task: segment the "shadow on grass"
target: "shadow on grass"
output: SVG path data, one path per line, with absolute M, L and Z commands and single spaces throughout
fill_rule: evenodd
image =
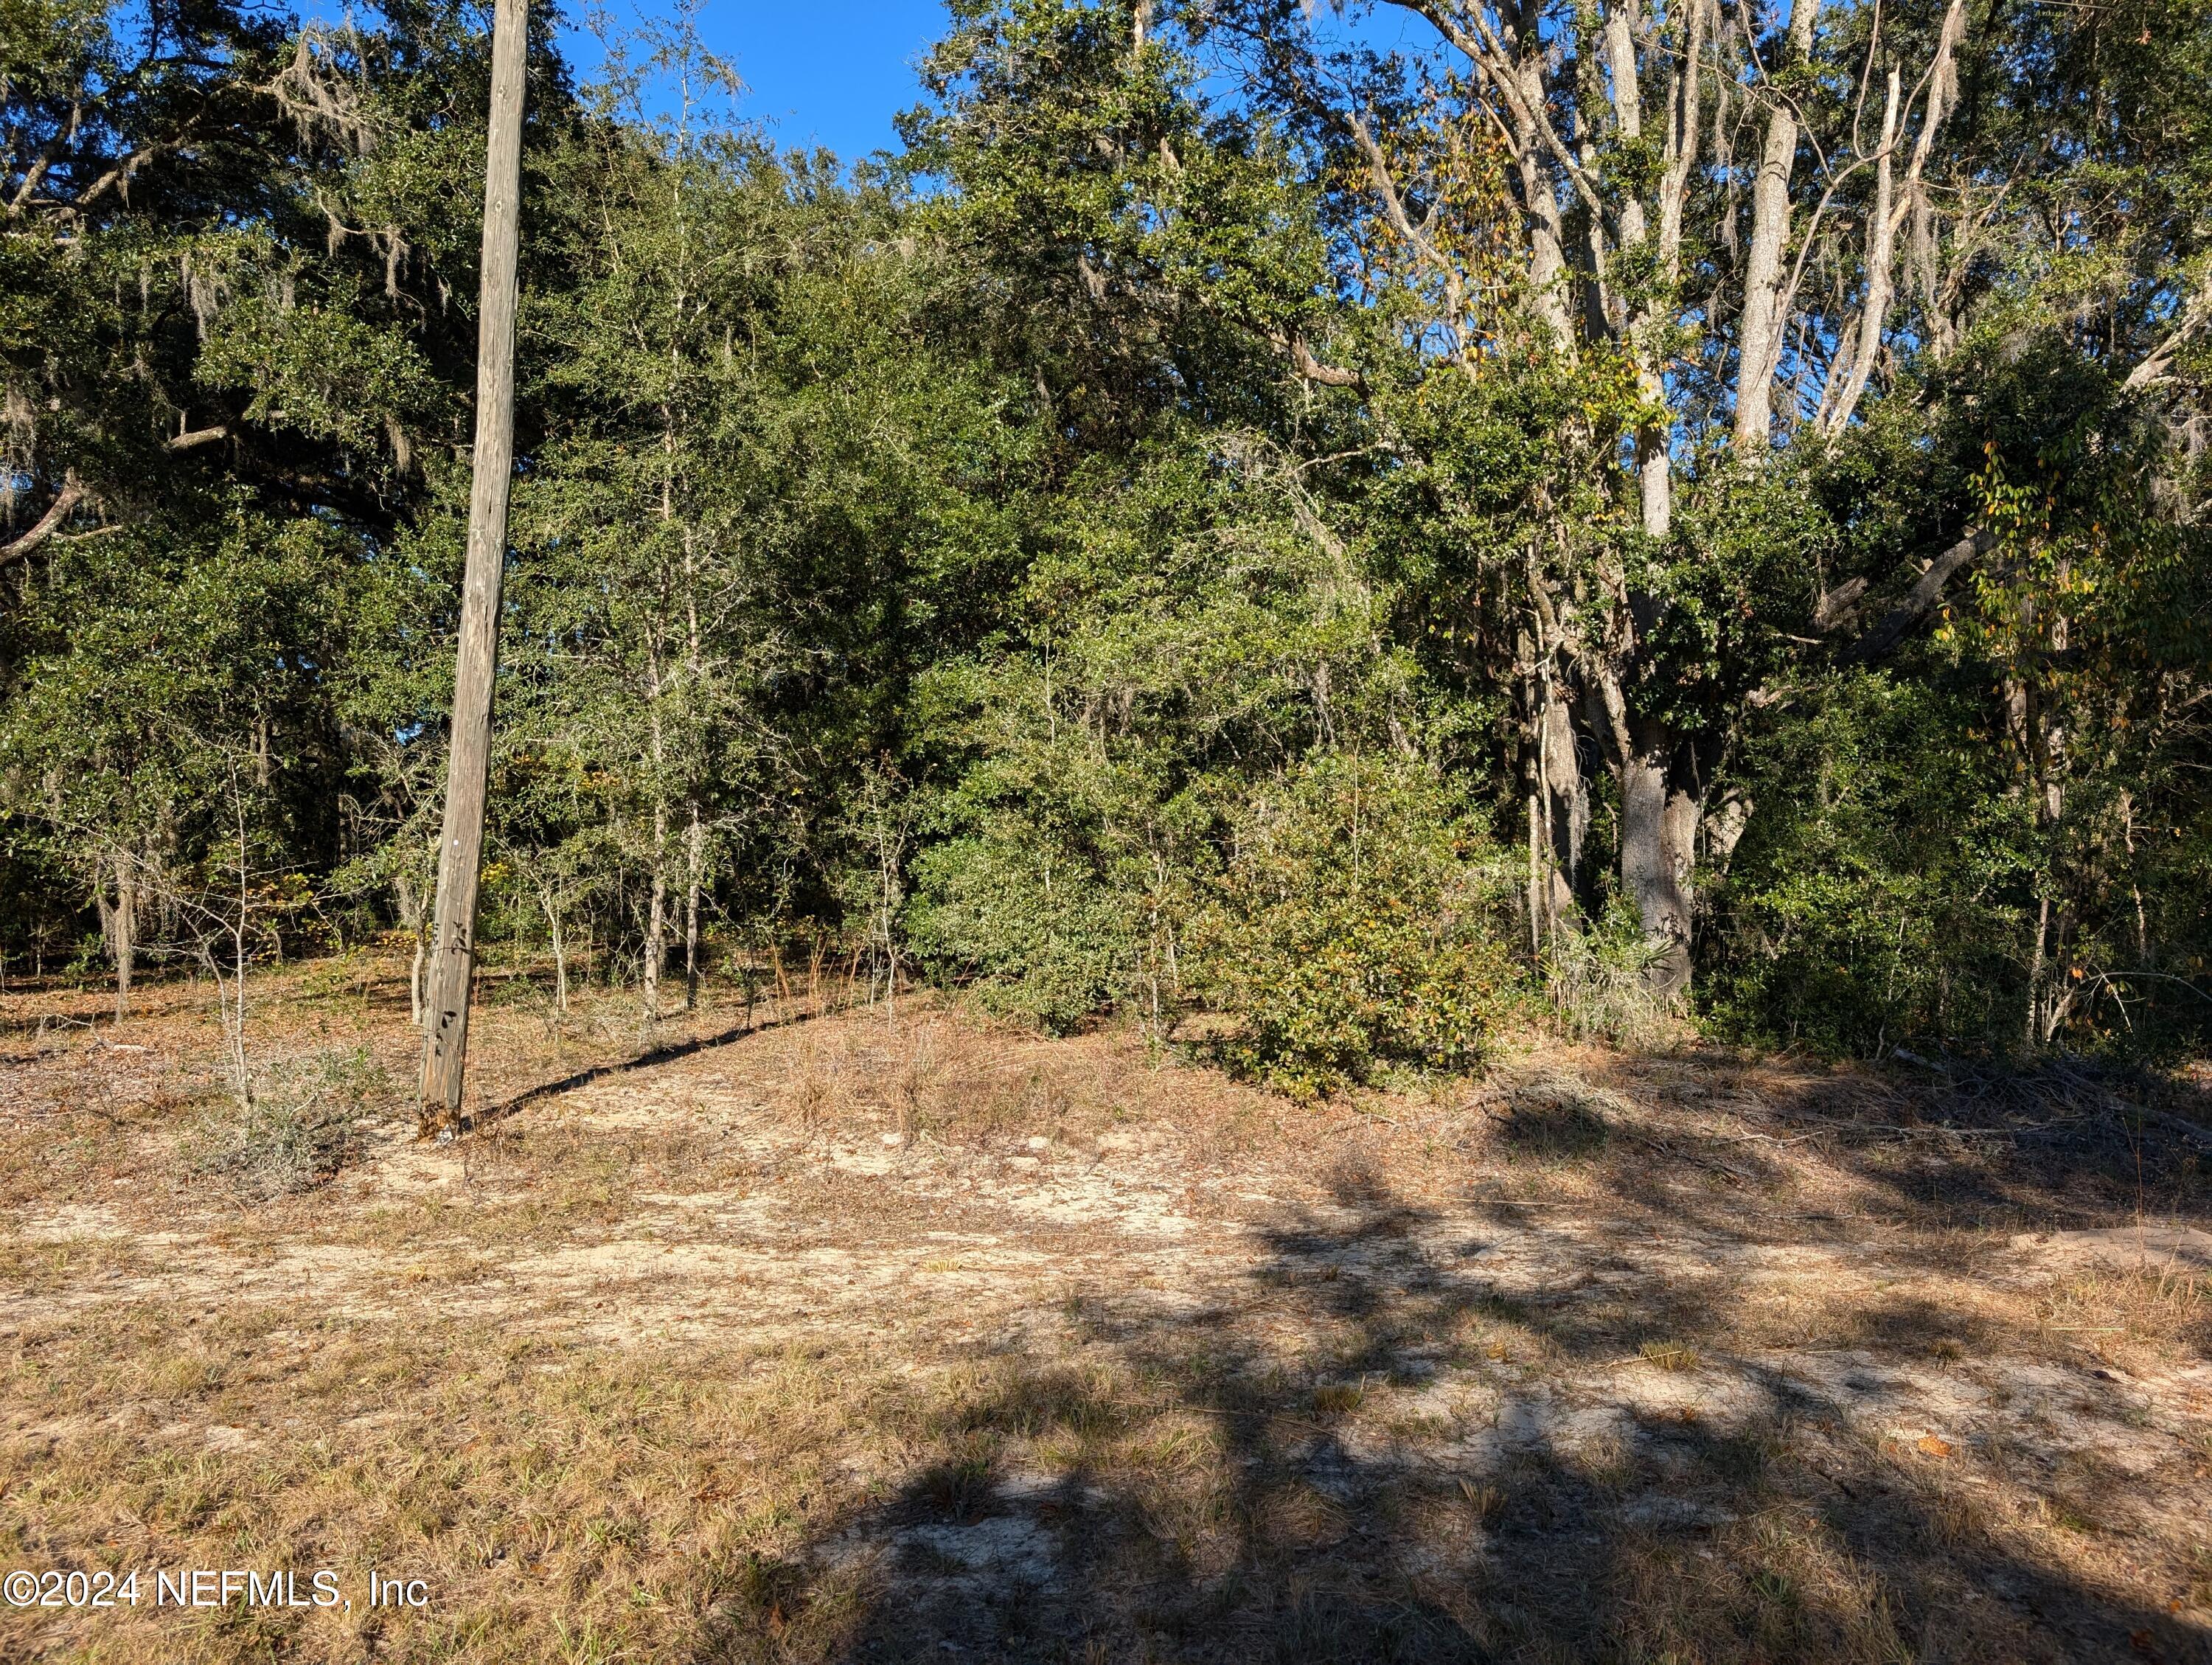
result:
M 1632 1095 L 1648 1103 L 1632 1121 L 1616 1115 L 1619 1095 L 1564 1076 L 1514 1085 L 1498 1122 L 1506 1159 L 1570 1164 L 1640 1216 L 1729 1234 L 1787 1175 L 1778 1158 L 1784 1147 L 1808 1143 L 1859 1184 L 1851 1206 L 1863 1219 L 1930 1237 L 1927 1254 L 1942 1261 L 1958 1251 L 1939 1234 L 2107 1224 L 2137 1214 L 2212 1220 L 2212 1097 L 2172 1085 L 2095 1072 L 2077 1060 L 2008 1073 L 1992 1070 L 1956 1078 L 1919 1071 L 1850 1069 L 1782 1080 L 1758 1064 L 1723 1054 L 1626 1066 Z M 1696 1076 L 1694 1104 L 1748 1110 L 1754 1132 L 1719 1135 L 1665 1114 L 1670 1074 Z M 1839 1221 L 1800 1202 L 1790 1216 L 1796 1237 L 1817 1239 Z
M 2099 1585 L 2093 1553 L 2039 1552 L 1978 1489 L 1932 1458 L 1866 1431 L 1867 1401 L 1884 1371 L 1808 1371 L 1724 1358 L 1738 1280 L 1723 1267 L 1684 1290 L 1613 1279 L 1601 1255 L 1575 1286 L 1508 1293 L 1485 1268 L 1499 1245 L 1395 1198 L 1370 1173 L 1351 1168 L 1332 1176 L 1333 1206 L 1299 1212 L 1262 1234 L 1263 1256 L 1195 1307 L 1113 1294 L 1070 1305 L 1067 1346 L 1010 1339 L 986 1350 L 909 1437 L 934 1455 L 892 1494 L 849 1510 L 799 1557 L 755 1571 L 773 1606 L 738 1595 L 711 1657 L 738 1660 L 1324 1662 L 1658 1661 L 1999 1662 L 2212 1659 L 2203 1630 Z M 1910 1296 L 1877 1314 L 1867 1346 L 1921 1351 L 1972 1327 Z M 2124 1495 L 2129 1477 L 2092 1451 L 2079 1452 L 2063 1482 L 2081 1499 Z M 1644 1391 L 1613 1391 L 1620 1370 L 1644 1371 Z
M 693 1036 L 653 1047 L 629 1058 L 592 1066 L 557 1079 L 538 1085 L 463 1115 L 453 1127 L 457 1136 L 475 1133 L 503 1121 L 524 1109 L 609 1079 L 661 1066 L 771 1030 L 793 1026 L 824 1014 L 816 1008 L 756 1016 L 750 1008 L 745 1021 L 711 1035 Z

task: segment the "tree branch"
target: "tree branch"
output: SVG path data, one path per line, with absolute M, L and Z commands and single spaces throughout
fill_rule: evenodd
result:
M 2185 306 L 2180 320 L 2161 344 L 2137 364 L 2124 380 L 2124 386 L 2127 392 L 2139 392 L 2168 380 L 2166 373 L 2178 349 L 2212 319 L 2212 286 L 2202 289 Z
M 1939 556 L 1922 575 L 1902 602 L 1844 649 L 1838 657 L 1839 664 L 1869 664 L 1894 651 L 1910 630 L 1937 605 L 1950 578 L 1996 545 L 1996 536 L 1985 528 L 1972 532 Z
M 1522 59 L 1507 48 L 1478 5 L 1468 14 L 1477 33 L 1470 34 L 1445 0 L 1395 0 L 1396 3 L 1426 18 L 1464 57 L 1484 70 L 1508 103 L 1524 134 L 1552 152 L 1563 173 L 1593 216 L 1601 222 L 1608 217 L 1595 182 L 1559 133 L 1541 105 L 1524 96 L 1513 75 Z
M 0 567 L 27 557 L 54 535 L 86 495 L 73 473 L 70 474 L 46 513 L 31 528 L 0 550 Z
M 1438 275 L 1444 284 L 1455 332 L 1460 329 L 1465 313 L 1463 280 L 1456 267 L 1440 252 L 1425 225 L 1414 222 L 1389 169 L 1386 155 L 1359 112 L 1356 109 L 1347 113 L 1348 125 L 1366 160 L 1370 178 L 1393 228 Z
M 99 177 L 68 206 L 71 212 L 80 214 L 109 190 L 125 183 L 142 167 L 159 154 L 162 146 L 149 145 L 142 148 Z
M 1364 377 L 1360 372 L 1324 364 L 1316 358 L 1303 337 L 1270 330 L 1267 339 L 1290 357 L 1296 374 L 1303 380 L 1324 386 L 1365 389 Z
M 1863 577 L 1856 577 L 1820 594 L 1816 602 L 1812 620 L 1814 629 L 1823 635 L 1829 634 L 1841 628 L 1869 587 L 1869 580 Z

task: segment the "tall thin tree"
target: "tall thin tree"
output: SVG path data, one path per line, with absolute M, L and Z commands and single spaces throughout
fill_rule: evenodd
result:
M 526 75 L 528 0 L 497 0 L 493 33 L 493 77 L 488 138 L 481 275 L 477 400 L 473 477 L 421 1090 L 423 1128 L 452 1125 L 459 1117 L 465 1071 L 477 907 L 513 448 L 514 345 L 519 234 L 520 156 Z

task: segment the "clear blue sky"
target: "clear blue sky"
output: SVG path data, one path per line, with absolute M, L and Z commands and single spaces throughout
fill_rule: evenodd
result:
M 731 62 L 749 88 L 739 112 L 764 125 L 779 147 L 826 145 L 848 161 L 879 149 L 896 149 L 893 118 L 921 100 L 913 64 L 947 27 L 941 0 L 703 0 L 696 24 L 705 46 Z M 579 69 L 588 72 L 590 47 L 580 39 L 574 49 Z

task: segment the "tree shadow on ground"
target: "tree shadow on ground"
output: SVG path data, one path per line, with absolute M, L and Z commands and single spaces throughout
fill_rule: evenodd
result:
M 695 1036 L 657 1044 L 631 1056 L 589 1066 L 553 1080 L 541 1083 L 467 1110 L 455 1122 L 452 1130 L 457 1137 L 488 1128 L 526 1109 L 610 1079 L 657 1067 L 769 1030 L 808 1022 L 823 1014 L 816 1009 L 757 1011 L 749 1005 L 745 1019 L 713 1034 Z
M 840 1660 L 1428 1662 L 1554 1661 L 2027 1662 L 2212 1659 L 2205 1632 L 2100 1581 L 2095 1518 L 2131 1481 L 2091 1446 L 2072 1450 L 2061 1472 L 2027 1474 L 2084 1545 L 2071 1557 L 2011 1519 L 1941 1438 L 1869 1426 L 1899 1381 L 1887 1353 L 1921 1354 L 1938 1336 L 1992 1340 L 1908 1292 L 1879 1310 L 1852 1362 L 1835 1369 L 1726 1356 L 1738 1274 L 1719 1266 L 1686 1290 L 1599 1250 L 1557 1288 L 1510 1287 L 1493 1267 L 1544 1227 L 1438 1216 L 1355 1166 L 1334 1176 L 1331 1204 L 1292 1212 L 1258 1234 L 1259 1258 L 1200 1303 L 1114 1293 L 1071 1304 L 1060 1350 L 1026 1339 L 988 1348 L 913 1437 L 935 1454 L 891 1493 L 852 1507 L 799 1559 L 754 1571 L 713 1656 Z M 2031 1455 L 1970 1453 L 2014 1473 L 2037 1470 Z
M 1793 1242 L 1835 1242 L 1848 1223 L 1863 1237 L 1868 1224 L 1886 1231 L 1885 1252 L 1954 1268 L 1965 1243 L 1959 1235 L 2108 1224 L 2136 1216 L 2212 1224 L 2212 1134 L 2203 1096 L 2094 1074 L 2081 1064 L 1976 1076 L 1972 1093 L 1953 1094 L 1948 1079 L 1845 1070 L 1780 1079 L 1759 1063 L 1725 1056 L 1628 1066 L 1629 1095 L 1563 1075 L 1509 1085 L 1492 1113 L 1504 1159 L 1568 1167 L 1603 1192 L 1624 1220 L 1743 1237 L 1764 1221 L 1787 1224 Z M 1845 1196 L 1807 1195 L 1796 1186 L 1784 1153 L 1806 1145 L 1847 1185 Z M 1682 1110 L 1738 1112 L 1749 1131 Z M 1668 1072 L 1696 1079 L 1686 1104 Z

